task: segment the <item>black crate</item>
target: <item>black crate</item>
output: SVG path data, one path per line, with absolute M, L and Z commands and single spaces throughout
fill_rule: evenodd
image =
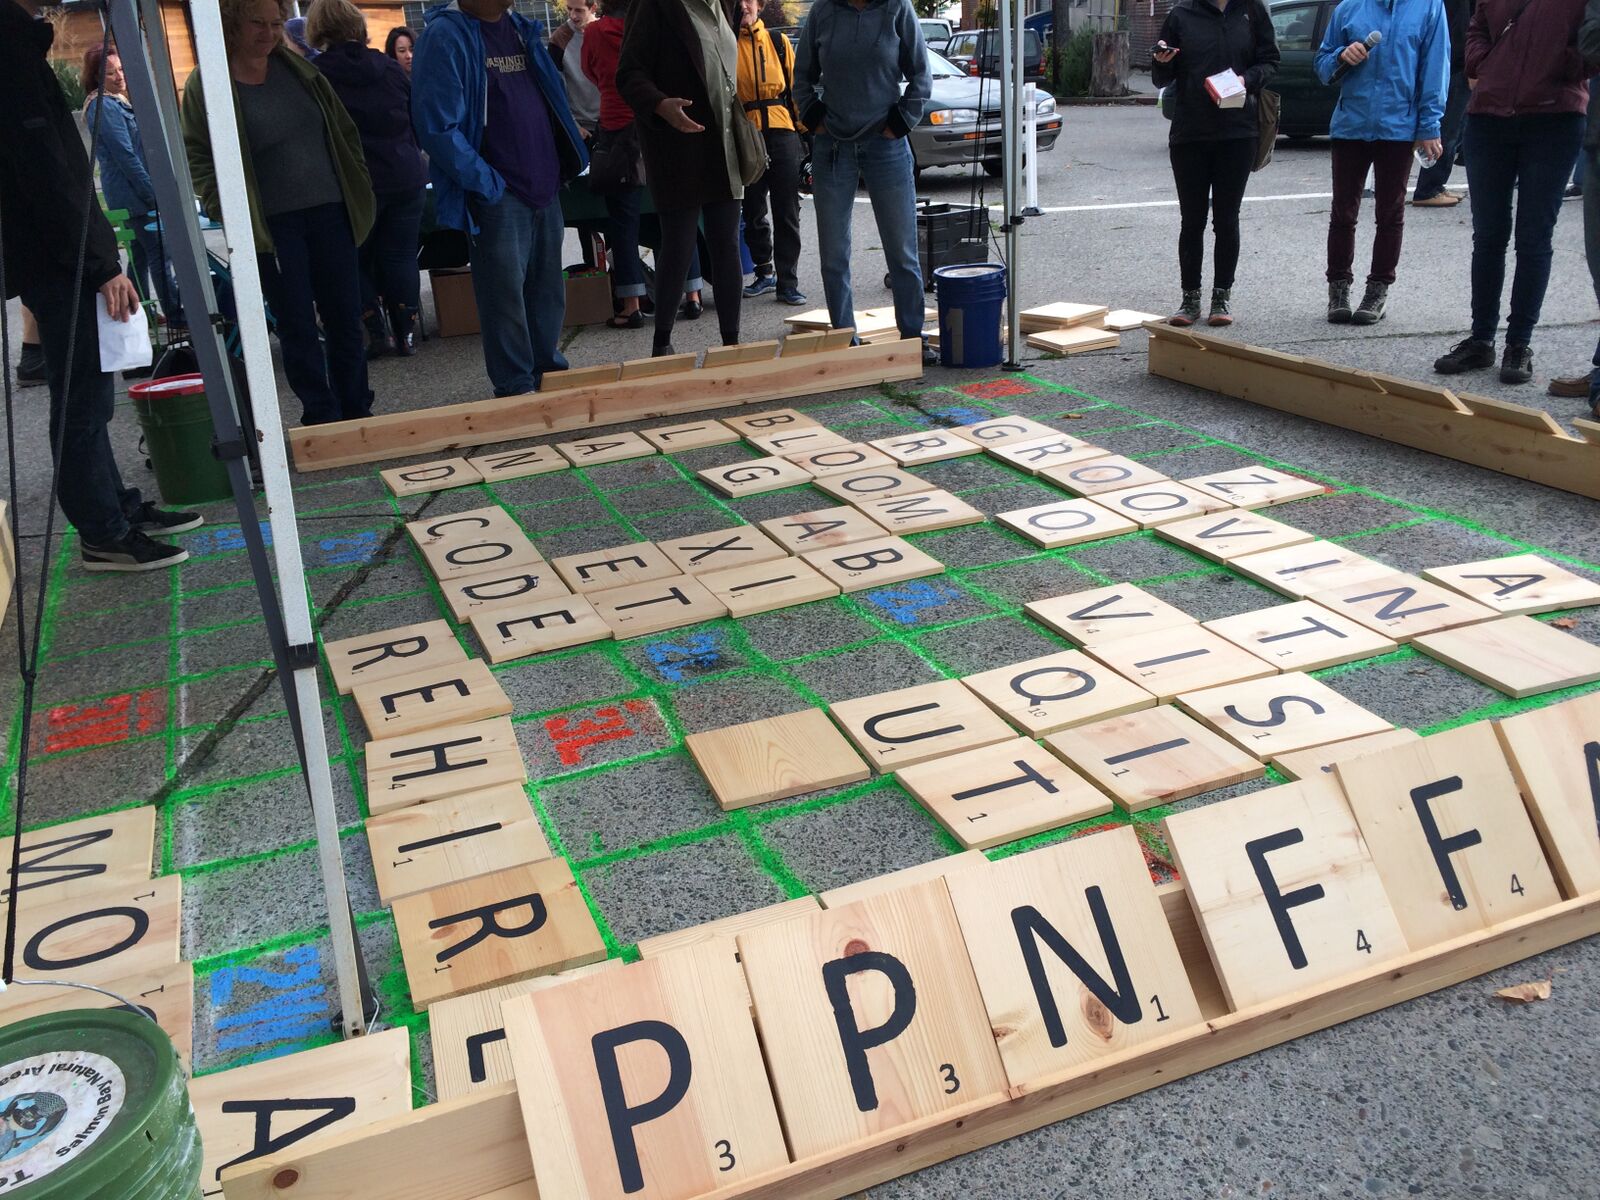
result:
M 926 291 L 933 289 L 933 272 L 937 268 L 949 265 L 987 261 L 989 234 L 987 209 L 981 206 L 957 205 L 923 201 L 918 204 L 917 221 L 919 257 Z

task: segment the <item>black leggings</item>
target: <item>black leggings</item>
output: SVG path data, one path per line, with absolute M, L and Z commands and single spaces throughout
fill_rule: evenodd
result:
M 1257 150 L 1257 141 L 1253 137 L 1216 141 L 1199 141 L 1171 144 L 1169 150 L 1180 208 L 1179 263 L 1183 291 L 1201 290 L 1206 220 L 1209 208 L 1215 231 L 1213 285 L 1221 289 L 1232 288 L 1240 252 L 1240 209 Z
M 670 342 L 696 242 L 699 224 L 703 215 L 710 260 L 710 278 L 723 345 L 739 343 L 740 309 L 744 279 L 738 242 L 741 202 L 735 198 L 707 203 L 701 207 L 660 211 L 661 245 L 658 251 L 655 282 L 655 346 L 661 346 Z

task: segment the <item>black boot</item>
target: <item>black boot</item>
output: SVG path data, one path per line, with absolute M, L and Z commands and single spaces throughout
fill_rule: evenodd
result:
M 1182 293 L 1179 307 L 1166 319 L 1169 325 L 1180 327 L 1190 327 L 1201 319 L 1201 293 L 1199 289 L 1184 289 Z
M 21 353 L 16 369 L 15 377 L 18 384 L 24 386 L 36 385 L 46 382 L 46 368 L 41 344 L 24 342 L 21 346 Z
M 1386 316 L 1386 307 L 1388 284 L 1378 281 L 1368 280 L 1362 302 L 1351 318 L 1356 325 L 1374 325 Z
M 389 320 L 393 335 L 392 341 L 394 352 L 397 356 L 412 356 L 415 352 L 415 311 L 404 305 L 396 304 L 389 307 Z
M 362 317 L 368 338 L 366 355 L 369 360 L 394 352 L 394 347 L 381 310 L 366 310 Z
M 1330 281 L 1328 285 L 1329 295 L 1327 319 L 1330 323 L 1342 324 L 1351 322 L 1353 314 L 1351 303 L 1351 281 Z

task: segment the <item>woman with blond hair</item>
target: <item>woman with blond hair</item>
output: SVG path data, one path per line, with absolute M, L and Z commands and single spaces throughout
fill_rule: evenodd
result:
M 221 0 L 220 8 L 242 146 L 245 181 L 264 292 L 274 318 L 289 384 L 304 405 L 303 424 L 358 418 L 372 413 L 362 326 L 358 247 L 372 230 L 375 201 L 358 131 L 324 75 L 283 43 L 288 0 Z M 195 188 L 207 214 L 220 217 L 220 204 L 201 76 L 198 70 L 189 77 L 182 99 L 181 124 Z
M 402 356 L 413 354 L 415 326 L 421 298 L 417 258 L 428 172 L 412 128 L 410 111 L 411 89 L 409 77 L 397 61 L 370 47 L 366 18 L 351 0 L 313 0 L 307 15 L 308 41 L 321 52 L 314 61 L 356 124 L 376 199 L 376 213 L 372 232 L 362 247 L 363 320 L 368 332 L 368 358 L 390 351 Z

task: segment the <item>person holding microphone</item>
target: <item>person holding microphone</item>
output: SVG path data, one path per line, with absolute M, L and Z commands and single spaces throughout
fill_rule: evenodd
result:
M 1372 326 L 1385 317 L 1388 291 L 1395 280 L 1402 244 L 1406 195 L 1413 150 L 1429 163 L 1442 157 L 1441 126 L 1448 90 L 1450 45 L 1443 0 L 1342 0 L 1332 15 L 1315 62 L 1320 80 L 1341 89 L 1331 124 L 1333 193 L 1327 249 L 1328 321 Z M 1355 237 L 1363 188 L 1369 171 L 1373 172 L 1377 231 L 1365 292 L 1358 308 L 1351 307 Z

